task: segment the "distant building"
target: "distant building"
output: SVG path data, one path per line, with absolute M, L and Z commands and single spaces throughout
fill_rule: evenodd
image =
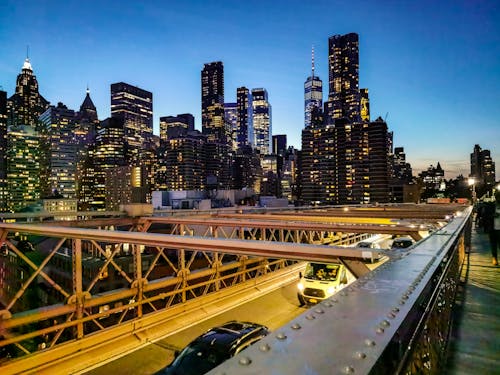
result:
M 175 116 L 168 116 L 160 117 L 160 142 L 168 141 L 166 140 L 177 137 L 187 133 L 187 132 L 194 131 L 194 115 L 187 113 L 183 114 L 179 114 Z
M 205 64 L 201 73 L 202 125 L 202 132 L 207 138 L 205 155 L 207 156 L 206 163 L 206 187 L 211 190 L 218 189 L 227 189 L 231 183 L 231 174 L 232 142 L 230 124 L 225 120 L 224 103 L 224 73 L 222 61 Z
M 279 135 L 273 135 L 272 138 L 272 154 L 276 155 L 280 155 L 284 156 L 286 152 L 287 148 L 287 138 L 286 134 L 281 134 Z
M 224 114 L 226 123 L 230 130 L 231 136 L 231 140 L 230 144 L 233 151 L 236 151 L 238 146 L 237 135 L 238 137 L 238 112 L 237 103 L 224 103 Z
M 27 125 L 33 127 L 37 130 L 39 116 L 48 107 L 49 103 L 39 92 L 38 82 L 32 68 L 29 58 L 26 58 L 21 71 L 17 78 L 16 85 L 16 93 L 9 98 L 8 103 L 8 125 Z
M 32 125 L 13 125 L 8 127 L 7 160 L 7 179 L 8 195 L 7 206 L 9 211 L 16 212 L 36 203 L 41 198 L 40 177 L 40 134 Z
M 495 162 L 492 160 L 490 150 L 483 150 L 480 146 L 476 144 L 473 151 L 470 155 L 470 176 L 475 179 L 476 187 L 479 197 L 494 188 L 496 182 L 495 169 Z
M 253 136 L 251 143 L 253 147 L 259 151 L 262 156 L 270 153 L 272 130 L 272 115 L 271 104 L 269 103 L 267 90 L 263 88 L 252 89 Z
M 43 140 L 44 145 L 43 150 L 43 158 L 41 176 L 41 181 L 42 197 L 48 197 L 57 192 L 64 198 L 69 199 L 76 199 L 76 173 L 77 153 L 78 149 L 75 134 L 75 112 L 69 109 L 63 104 L 59 102 L 56 106 L 50 106 L 39 118 L 44 135 Z
M 144 142 L 153 134 L 153 94 L 150 92 L 123 82 L 111 84 L 111 117 L 119 119 L 123 122 L 124 138 L 127 146 L 125 155 L 127 162 L 131 165 L 136 165 L 141 158 L 140 154 L 143 149 Z
M 7 92 L 0 90 L 0 212 L 4 212 L 7 211 L 7 198 L 8 194 L 7 185 Z
M 362 88 L 364 89 L 360 89 L 360 112 L 361 120 L 365 122 L 369 122 L 370 120 L 370 110 L 369 93 L 367 88 Z
M 326 120 L 327 124 L 333 124 L 333 119 L 342 118 L 346 118 L 353 122 L 357 122 L 361 121 L 360 106 L 359 73 L 359 45 L 358 34 L 354 33 L 350 33 L 345 35 L 335 35 L 329 38 L 328 43 L 329 87 L 329 94 L 325 112 Z
M 245 87 L 238 87 L 237 90 L 237 124 L 236 137 L 237 149 L 240 149 L 246 145 L 250 144 L 250 139 L 253 139 L 253 126 L 252 119 L 253 121 L 252 108 L 252 97 L 250 91 Z
M 312 50 L 312 65 L 311 76 L 308 77 L 304 84 L 304 127 L 310 126 L 311 122 L 311 112 L 313 107 L 322 108 L 323 106 L 323 86 L 322 81 L 319 77 L 315 75 L 314 60 L 314 47 Z
M 438 162 L 436 167 L 430 165 L 427 170 L 420 172 L 419 176 L 424 185 L 425 189 L 430 190 L 444 190 L 443 184 L 445 183 L 445 173 L 441 166 L 439 162 Z

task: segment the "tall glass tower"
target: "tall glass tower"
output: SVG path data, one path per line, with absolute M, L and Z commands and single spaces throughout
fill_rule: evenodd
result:
M 314 55 L 314 46 L 312 49 L 312 65 L 311 76 L 308 77 L 304 84 L 304 114 L 305 120 L 304 127 L 311 125 L 311 112 L 313 107 L 322 108 L 323 90 L 322 83 L 321 79 L 317 76 L 315 76 Z
M 359 45 L 358 34 L 354 33 L 350 33 L 345 35 L 335 35 L 329 38 L 328 45 L 329 75 L 329 103 L 327 117 L 329 123 L 331 119 L 342 118 L 346 118 L 353 122 L 359 122 L 361 117 L 360 112 L 359 65 Z
M 253 141 L 252 143 L 253 147 L 259 151 L 261 155 L 270 154 L 271 149 L 272 125 L 271 106 L 269 102 L 267 90 L 263 88 L 252 89 L 253 122 Z

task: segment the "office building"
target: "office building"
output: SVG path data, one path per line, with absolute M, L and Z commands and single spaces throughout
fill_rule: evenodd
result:
M 40 143 L 41 139 L 40 134 L 32 125 L 10 125 L 7 131 L 8 135 L 7 140 L 7 187 L 8 191 L 7 208 L 9 211 L 16 212 L 23 210 L 29 206 L 36 204 L 41 197 L 40 178 Z
M 34 127 L 37 130 L 39 116 L 45 111 L 49 103 L 39 92 L 38 82 L 32 68 L 29 58 L 26 58 L 21 72 L 17 77 L 15 94 L 10 97 L 7 104 L 8 108 L 8 125 L 26 125 Z
M 124 127 L 124 138 L 126 145 L 126 160 L 131 165 L 136 165 L 140 159 L 140 154 L 146 139 L 151 137 L 153 133 L 153 96 L 151 92 L 142 89 L 123 82 L 111 84 L 111 117 L 120 119 L 123 123 Z
M 359 45 L 358 36 L 355 32 L 344 35 L 335 35 L 329 38 L 328 45 L 329 81 L 328 111 L 325 111 L 327 123 L 332 125 L 333 119 L 342 118 L 346 118 L 353 122 L 359 122 L 361 118 L 360 113 L 359 67 Z
M 362 88 L 364 89 L 360 89 L 360 112 L 361 120 L 365 122 L 370 122 L 370 107 L 369 96 L 369 92 L 367 88 Z
M 252 98 L 253 130 L 253 139 L 251 143 L 254 148 L 259 151 L 261 155 L 269 154 L 271 149 L 272 125 L 272 112 L 270 103 L 269 103 L 267 90 L 263 88 L 252 89 Z
M 4 90 L 0 90 L 0 212 L 4 212 L 7 211 L 7 197 L 8 193 L 7 186 L 7 94 Z
M 495 164 L 491 157 L 490 150 L 482 149 L 477 143 L 474 147 L 473 151 L 470 155 L 470 177 L 474 178 L 478 188 L 480 193 L 485 193 L 493 188 L 494 188 L 496 180 L 495 171 Z
M 250 144 L 250 139 L 253 139 L 252 108 L 252 97 L 250 91 L 245 87 L 238 87 L 237 90 L 237 129 L 236 134 L 237 149 L 240 149 L 245 146 Z
M 56 106 L 50 106 L 39 118 L 44 135 L 43 140 L 41 183 L 42 197 L 44 198 L 57 195 L 67 199 L 76 199 L 76 173 L 77 153 L 78 149 L 75 134 L 75 112 L 67 108 L 64 104 L 59 102 Z
M 311 122 L 311 112 L 313 107 L 322 108 L 323 106 L 323 87 L 322 80 L 315 74 L 314 59 L 314 47 L 312 50 L 312 63 L 311 76 L 308 77 L 304 84 L 304 127 L 310 126 Z
M 237 138 L 238 134 L 238 112 L 237 103 L 224 103 L 224 109 L 225 119 L 226 123 L 230 130 L 231 137 L 231 143 L 230 143 L 232 151 L 236 151 L 238 146 Z

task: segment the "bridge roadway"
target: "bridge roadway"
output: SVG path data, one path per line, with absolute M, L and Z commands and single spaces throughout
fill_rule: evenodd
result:
M 500 267 L 492 266 L 487 234 L 473 230 L 470 250 L 462 274 L 461 291 L 458 296 L 454 309 L 454 321 L 445 375 L 500 374 Z M 223 314 L 212 318 L 123 357 L 83 373 L 89 375 L 130 374 L 145 375 L 154 373 L 173 360 L 173 350 L 184 345 L 208 328 L 234 318 L 252 320 L 267 325 L 273 330 L 278 328 L 290 320 L 304 312 L 305 308 L 299 307 L 296 299 L 294 282 L 259 298 L 242 305 Z
M 306 308 L 299 306 L 296 294 L 296 282 L 294 281 L 254 300 L 244 303 L 237 307 L 194 325 L 116 360 L 81 374 L 88 375 L 98 375 L 121 374 L 147 375 L 152 374 L 168 365 L 173 359 L 174 350 L 181 349 L 192 340 L 210 328 L 234 319 L 235 320 L 251 321 L 266 325 L 270 330 L 274 331 L 296 317 L 305 312 Z

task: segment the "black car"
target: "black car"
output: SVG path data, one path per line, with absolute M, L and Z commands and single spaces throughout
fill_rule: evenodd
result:
M 248 322 L 231 321 L 219 326 L 212 328 L 205 333 L 194 340 L 181 351 L 170 365 L 156 374 L 177 375 L 200 375 L 209 371 L 270 333 L 268 327 L 259 324 Z
M 400 249 L 407 248 L 413 245 L 414 241 L 414 240 L 408 237 L 399 237 L 394 240 L 391 246 L 391 249 Z

